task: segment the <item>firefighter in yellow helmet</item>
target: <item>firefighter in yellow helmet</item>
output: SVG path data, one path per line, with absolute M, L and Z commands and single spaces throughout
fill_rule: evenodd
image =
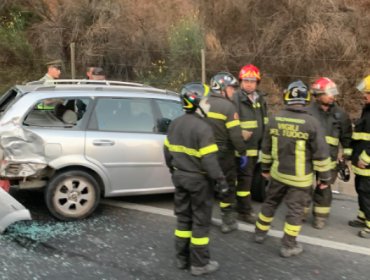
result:
M 204 119 L 209 109 L 207 99 L 202 97 L 209 91 L 208 86 L 198 83 L 185 84 L 181 92 L 181 97 L 186 114 L 172 121 L 165 141 L 164 152 L 166 163 L 172 174 L 172 180 L 175 187 L 175 213 L 177 217 L 177 226 L 175 232 L 176 264 L 179 269 L 186 269 L 190 266 L 192 275 L 199 275 L 211 273 L 217 270 L 219 266 L 218 262 L 210 260 L 209 245 L 209 231 L 211 223 L 213 192 L 216 185 L 221 194 L 227 193 L 229 189 L 222 171 L 218 163 L 217 154 L 218 148 L 215 142 L 212 129 Z
M 306 85 L 300 81 L 295 81 L 289 85 L 284 94 L 284 102 L 287 106 L 277 114 L 269 119 L 266 129 L 262 146 L 262 175 L 270 179 L 270 185 L 256 223 L 255 234 L 255 242 L 263 243 L 273 220 L 276 209 L 284 199 L 288 209 L 280 253 L 281 257 L 289 257 L 300 254 L 303 250 L 302 246 L 297 243 L 296 239 L 302 227 L 302 221 L 307 200 L 311 194 L 311 189 L 313 182 L 313 172 L 317 171 L 319 181 L 322 188 L 328 187 L 327 183 L 330 179 L 330 164 L 329 149 L 318 121 L 307 113 L 305 106 L 310 100 L 310 93 Z
M 325 139 L 330 148 L 331 166 L 331 180 L 328 188 L 322 189 L 318 186 L 315 186 L 313 197 L 313 207 L 312 211 L 314 216 L 313 227 L 321 230 L 325 225 L 329 215 L 332 201 L 332 191 L 331 186 L 336 180 L 338 172 L 337 167 L 337 163 L 339 151 L 339 145 L 343 146 L 343 154 L 344 160 L 349 159 L 351 152 L 350 147 L 351 143 L 352 129 L 351 121 L 348 115 L 336 102 L 336 98 L 339 93 L 336 84 L 330 79 L 326 77 L 321 77 L 312 84 L 311 89 L 314 99 L 306 110 L 320 122 L 323 129 L 324 129 Z M 306 210 L 308 213 L 308 208 Z
M 352 138 L 352 146 L 353 150 L 352 155 L 352 168 L 355 175 L 355 187 L 358 195 L 359 209 L 357 219 L 350 221 L 348 225 L 355 227 L 362 227 L 362 229 L 359 233 L 359 236 L 365 238 L 370 238 L 370 75 L 365 78 L 362 81 L 356 88 L 363 94 L 365 102 L 360 119 L 356 122 Z

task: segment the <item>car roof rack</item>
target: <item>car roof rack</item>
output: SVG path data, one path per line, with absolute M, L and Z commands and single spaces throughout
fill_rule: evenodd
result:
M 168 95 L 178 96 L 179 94 L 176 92 L 171 90 L 161 89 L 152 86 L 139 83 L 129 82 L 116 81 L 106 80 L 98 80 L 76 79 L 58 79 L 54 80 L 44 80 L 46 81 L 41 80 L 33 81 L 26 83 L 26 85 L 17 85 L 23 91 L 41 91 L 53 88 L 58 85 L 63 86 L 63 88 L 70 86 L 80 85 L 85 86 L 99 86 L 100 89 L 102 85 L 103 86 L 113 86 L 117 91 L 121 87 L 125 87 L 142 88 L 153 93 L 155 93 L 151 91 L 156 91 L 164 93 Z M 84 88 L 79 88 L 82 90 Z
M 141 87 L 152 87 L 143 84 L 131 82 L 114 81 L 108 80 L 98 80 L 78 79 L 57 79 L 53 80 L 40 80 L 29 82 L 25 85 L 43 85 L 47 86 L 58 85 L 97 85 L 116 86 L 120 86 Z

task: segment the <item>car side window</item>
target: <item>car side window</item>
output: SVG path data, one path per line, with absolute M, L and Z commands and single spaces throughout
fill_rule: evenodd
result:
M 171 122 L 171 121 L 180 116 L 184 113 L 180 102 L 168 100 L 156 100 L 160 112 L 160 116 L 158 117 L 156 121 L 157 125 L 157 132 L 159 133 L 166 134 L 168 129 Z
M 180 102 L 165 100 L 157 100 L 158 105 L 161 112 L 161 116 L 168 119 L 173 120 L 178 117 L 184 114 L 182 107 Z
M 56 99 L 48 99 L 40 100 L 32 109 L 28 114 L 24 120 L 23 124 L 28 126 L 49 127 L 78 127 L 86 117 L 86 113 L 90 100 L 89 98 L 60 98 Z
M 143 132 L 150 133 L 154 132 L 155 127 L 151 101 L 150 99 L 128 98 L 99 98 L 97 101 L 89 127 L 89 129 L 103 131 L 130 132 Z

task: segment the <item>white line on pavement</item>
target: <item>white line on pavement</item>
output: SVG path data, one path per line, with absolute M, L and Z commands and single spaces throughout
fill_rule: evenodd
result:
M 339 250 L 355 253 L 366 255 L 370 255 L 370 249 L 368 248 L 348 244 L 329 240 L 302 235 L 298 236 L 298 240 L 303 243 Z M 102 204 L 128 209 L 136 210 L 148 213 L 156 214 L 176 218 L 172 210 L 149 206 L 131 203 L 115 201 L 104 199 L 102 202 Z M 249 225 L 241 223 L 239 223 L 239 230 L 249 232 L 254 232 L 255 227 L 253 225 Z M 283 232 L 276 230 L 270 230 L 268 235 L 279 238 L 283 237 Z M 213 224 L 220 225 L 221 223 L 220 219 L 213 218 L 212 221 Z

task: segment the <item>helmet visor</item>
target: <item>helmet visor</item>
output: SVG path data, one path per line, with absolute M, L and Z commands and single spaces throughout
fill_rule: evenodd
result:
M 242 81 L 256 82 L 257 80 L 257 78 L 255 77 L 245 77 L 241 79 L 243 80 Z
M 337 89 L 337 87 L 333 86 L 335 87 L 327 87 L 324 92 L 325 95 L 329 96 L 333 96 L 333 97 L 338 95 L 339 93 Z
M 338 90 L 336 86 L 328 86 L 323 90 L 313 89 L 313 94 L 318 96 L 320 95 L 324 95 L 328 96 L 333 97 L 337 96 L 339 94 Z
M 366 90 L 366 84 L 365 80 L 362 80 L 357 86 L 356 88 L 361 92 L 365 92 Z

